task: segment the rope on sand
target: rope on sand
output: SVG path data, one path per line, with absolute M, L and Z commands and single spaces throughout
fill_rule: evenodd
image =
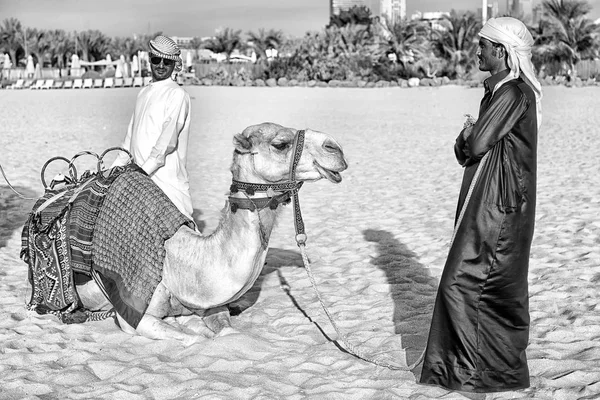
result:
M 373 364 L 394 370 L 411 371 L 421 363 L 424 356 L 424 352 L 422 352 L 417 361 L 410 365 L 404 366 L 388 362 L 379 358 L 369 357 L 349 342 L 346 336 L 340 330 L 326 307 L 319 291 L 317 288 L 315 280 L 310 267 L 310 262 L 307 256 L 304 243 L 297 244 L 300 248 L 306 272 L 314 289 L 318 299 L 324 311 L 342 343 L 345 350 L 358 358 Z
M 425 349 L 415 362 L 407 366 L 403 366 L 393 363 L 388 362 L 378 358 L 369 357 L 349 342 L 345 335 L 341 332 L 325 305 L 317 286 L 310 266 L 310 262 L 306 253 L 305 247 L 306 237 L 300 211 L 297 193 L 294 197 L 294 208 L 296 220 L 296 230 L 297 234 L 296 238 L 297 244 L 300 249 L 303 260 L 304 266 L 314 290 L 321 305 L 330 322 L 342 343 L 345 350 L 358 358 L 373 364 L 393 370 L 411 371 L 423 361 L 425 353 Z M 458 218 L 456 222 L 450 244 L 450 249 L 452 246 L 460 225 L 462 221 L 476 184 L 489 154 L 488 151 L 481 160 L 478 166 L 471 183 L 464 203 Z M 302 223 L 300 230 L 298 227 L 298 222 Z
M 11 190 L 19 197 L 26 200 L 35 200 L 38 198 L 28 197 L 27 197 L 18 192 L 11 184 L 8 179 L 3 168 L 1 164 L 0 165 L 0 171 L 2 174 L 6 182 Z

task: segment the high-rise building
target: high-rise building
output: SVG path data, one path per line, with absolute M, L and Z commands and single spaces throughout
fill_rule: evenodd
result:
M 380 16 L 380 9 L 379 0 L 330 0 L 330 15 L 335 15 L 339 14 L 341 10 L 346 10 L 351 8 L 354 6 L 366 6 L 371 12 L 373 16 Z
M 507 13 L 515 17 L 520 18 L 524 22 L 528 24 L 534 23 L 538 22 L 541 15 L 542 5 L 542 0 L 507 0 Z
M 392 21 L 396 21 L 404 19 L 406 16 L 406 0 L 381 0 L 380 6 L 381 14 L 382 16 L 386 16 Z

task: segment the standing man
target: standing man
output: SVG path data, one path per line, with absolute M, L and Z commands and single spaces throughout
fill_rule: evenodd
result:
M 453 390 L 473 392 L 492 392 L 521 389 L 529 386 L 529 374 L 525 350 L 528 344 L 529 326 L 528 297 L 528 271 L 530 248 L 533 234 L 536 198 L 536 159 L 538 127 L 540 123 L 541 86 L 536 79 L 531 60 L 532 37 L 524 24 L 516 18 L 491 18 L 480 31 L 478 57 L 480 70 L 490 72 L 491 76 L 484 83 L 485 93 L 481 102 L 478 120 L 464 129 L 458 137 L 454 149 L 458 162 L 465 168 L 459 198 L 453 238 L 438 290 L 420 382 L 437 385 Z
M 190 96 L 173 80 L 182 67 L 181 51 L 173 39 L 160 35 L 149 41 L 152 82 L 141 90 L 137 97 L 135 108 L 122 147 L 130 151 L 135 161 L 163 191 L 184 215 L 192 219 L 193 208 L 189 188 L 189 180 L 186 166 L 191 110 Z M 127 154 L 121 152 L 112 167 L 126 164 L 128 160 Z

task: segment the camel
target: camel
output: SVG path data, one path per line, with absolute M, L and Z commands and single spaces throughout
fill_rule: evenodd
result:
M 184 225 L 165 243 L 166 254 L 163 267 L 162 280 L 154 292 L 143 317 L 135 329 L 117 314 L 117 321 L 123 331 L 153 339 L 176 339 L 187 345 L 200 341 L 237 332 L 231 325 L 227 304 L 237 300 L 252 287 L 264 266 L 268 248 L 268 241 L 282 207 L 269 206 L 256 210 L 240 209 L 233 212 L 230 204 L 266 196 L 252 191 L 239 190 L 231 193 L 225 205 L 219 225 L 210 235 L 204 235 Z M 240 134 L 234 136 L 234 151 L 231 169 L 233 181 L 257 184 L 276 185 L 290 180 L 290 166 L 298 154 L 294 149 L 299 131 L 272 123 L 264 123 L 248 127 Z M 300 159 L 295 161 L 294 181 L 304 182 L 325 179 L 334 183 L 342 182 L 341 172 L 348 168 L 342 148 L 332 137 L 324 133 L 308 129 L 304 131 L 304 140 Z M 96 282 L 92 280 L 76 288 L 81 301 L 87 309 L 97 311 L 113 308 Z M 269 197 L 286 194 L 272 189 L 266 192 Z M 173 323 L 174 317 L 180 323 Z

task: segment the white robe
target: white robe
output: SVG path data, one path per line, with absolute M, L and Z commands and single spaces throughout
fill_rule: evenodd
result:
M 134 111 L 122 147 L 130 151 L 135 161 L 165 193 L 183 214 L 192 219 L 193 206 L 189 190 L 189 179 L 186 166 L 189 133 L 191 104 L 189 95 L 176 83 L 169 78 L 158 82 L 153 82 L 141 90 L 138 95 Z M 112 166 L 126 165 L 129 157 L 122 151 Z

